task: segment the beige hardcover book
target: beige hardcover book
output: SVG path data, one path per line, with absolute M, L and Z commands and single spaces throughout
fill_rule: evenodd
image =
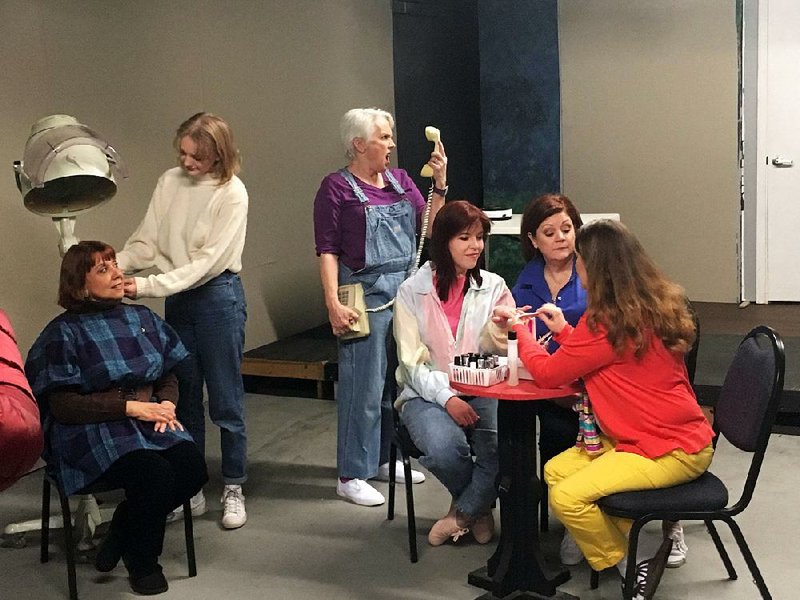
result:
M 370 332 L 368 316 L 364 300 L 363 287 L 360 283 L 342 285 L 338 287 L 338 297 L 340 302 L 344 305 L 356 311 L 359 315 L 359 319 L 350 326 L 350 331 L 340 336 L 341 339 L 354 339 L 368 336 Z

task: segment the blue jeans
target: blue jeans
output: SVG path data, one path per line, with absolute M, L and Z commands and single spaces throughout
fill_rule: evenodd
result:
M 459 426 L 439 404 L 416 398 L 409 400 L 402 406 L 401 418 L 417 447 L 424 455 L 418 460 L 443 483 L 450 493 L 457 509 L 471 517 L 478 516 L 488 511 L 497 496 L 496 479 L 499 471 L 497 448 L 497 399 L 475 397 L 467 401 L 480 417 L 476 425 L 466 429 Z
M 178 419 L 191 434 L 201 452 L 205 457 L 205 413 L 203 403 L 203 384 L 207 387 L 210 419 L 221 429 L 222 474 L 225 484 L 241 484 L 246 480 L 247 448 L 244 414 L 244 390 L 240 371 L 244 344 L 244 327 L 246 319 L 246 306 L 240 276 L 227 271 L 201 286 L 165 298 L 165 320 L 176 330 L 191 356 L 180 364 L 175 371 L 179 381 Z

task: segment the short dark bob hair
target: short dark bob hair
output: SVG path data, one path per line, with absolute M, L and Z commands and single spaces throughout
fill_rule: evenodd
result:
M 521 220 L 520 237 L 521 250 L 525 260 L 529 261 L 540 254 L 539 250 L 535 248 L 528 236 L 529 232 L 535 236 L 538 228 L 544 220 L 553 215 L 565 212 L 570 218 L 576 231 L 583 225 L 579 212 L 569 198 L 560 194 L 549 193 L 540 196 L 532 200 L 525 209 Z
M 98 261 L 98 258 L 104 261 L 116 259 L 115 250 L 108 243 L 97 241 L 82 241 L 68 248 L 61 262 L 58 296 L 58 304 L 69 311 L 77 309 L 87 300 L 86 283 L 86 275 Z

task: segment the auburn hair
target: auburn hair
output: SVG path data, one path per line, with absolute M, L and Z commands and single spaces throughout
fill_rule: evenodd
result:
M 440 300 L 446 301 L 450 290 L 457 277 L 456 268 L 449 249 L 449 241 L 471 228 L 478 223 L 483 231 L 484 240 L 490 233 L 491 223 L 482 210 L 465 200 L 455 200 L 446 203 L 437 213 L 433 225 L 429 251 L 431 259 L 435 265 L 437 278 L 436 290 Z M 471 277 L 479 285 L 483 284 L 479 266 L 477 265 L 466 273 L 464 292 L 468 288 Z

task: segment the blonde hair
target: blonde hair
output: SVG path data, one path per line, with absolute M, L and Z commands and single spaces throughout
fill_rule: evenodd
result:
M 349 160 L 353 160 L 356 155 L 353 143 L 354 139 L 359 138 L 366 140 L 370 137 L 379 119 L 386 119 L 391 129 L 394 129 L 394 120 L 391 114 L 384 110 L 376 108 L 355 108 L 346 112 L 340 123 L 340 133 L 346 156 Z
M 240 154 L 234 142 L 231 128 L 225 120 L 210 113 L 200 112 L 192 116 L 181 124 L 177 130 L 174 142 L 175 149 L 180 151 L 180 142 L 185 137 L 192 139 L 203 153 L 214 154 L 217 158 L 210 171 L 214 175 L 220 180 L 220 184 L 228 183 L 240 170 L 241 166 Z
M 576 237 L 576 249 L 586 268 L 587 309 L 585 313 L 589 329 L 596 332 L 598 323 L 607 329 L 607 338 L 617 354 L 621 355 L 630 343 L 636 356 L 640 357 L 648 350 L 649 331 L 658 336 L 670 351 L 686 353 L 695 341 L 696 331 L 683 288 L 668 279 L 647 254 L 637 238 L 619 221 L 599 220 L 579 228 Z

